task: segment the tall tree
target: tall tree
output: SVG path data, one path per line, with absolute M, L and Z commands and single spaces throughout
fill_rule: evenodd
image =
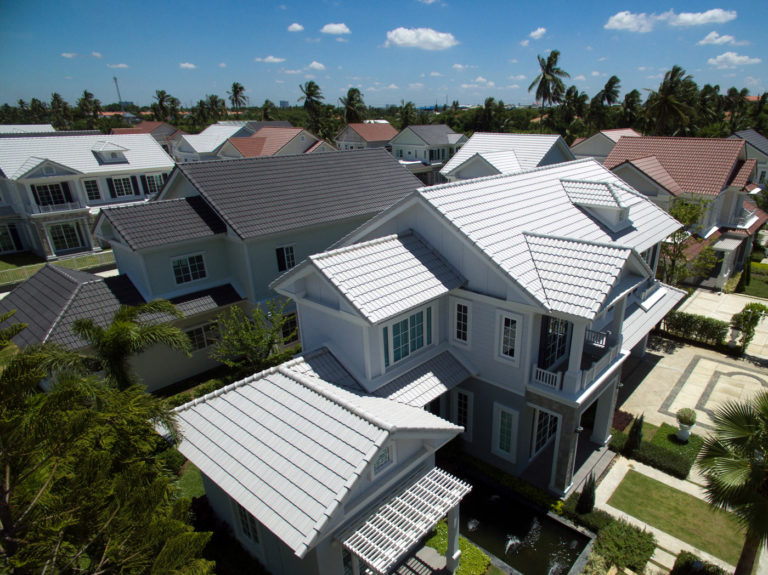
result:
M 641 93 L 636 89 L 634 89 L 625 94 L 621 107 L 621 122 L 623 127 L 634 127 L 641 115 Z
M 415 123 L 416 119 L 416 112 L 414 103 L 410 101 L 406 102 L 401 100 L 401 105 L 398 111 L 398 118 L 401 130 Z
M 170 121 L 170 109 L 172 101 L 175 98 L 164 90 L 156 90 L 155 94 L 153 97 L 154 101 L 151 107 L 155 120 L 167 122 Z
M 729 511 L 736 516 L 746 531 L 745 541 L 734 575 L 748 575 L 752 573 L 758 553 L 768 540 L 768 392 L 762 391 L 746 403 L 729 402 L 716 408 L 711 415 L 714 426 L 714 433 L 706 439 L 697 463 L 704 475 L 707 499 L 715 507 Z
M 270 100 L 266 99 L 263 104 L 261 108 L 262 121 L 272 121 L 274 118 L 275 110 L 276 108 L 274 103 Z
M 738 89 L 732 86 L 727 92 L 724 98 L 724 108 L 729 116 L 729 127 L 731 133 L 747 127 L 745 121 L 748 121 L 747 110 L 749 92 L 748 88 Z M 32 108 L 30 103 L 30 109 Z
M 95 98 L 93 94 L 85 89 L 82 95 L 78 100 L 77 105 L 77 110 L 78 114 L 81 118 L 85 119 L 86 125 L 89 129 L 93 129 L 101 111 L 101 104 L 99 100 Z
M 668 212 L 684 226 L 669 236 L 666 241 L 661 244 L 660 256 L 658 266 L 658 271 L 664 282 L 674 285 L 678 285 L 692 274 L 688 264 L 685 251 L 689 241 L 697 241 L 689 233 L 698 225 L 707 207 L 706 202 L 684 198 L 678 198 Z
M 226 115 L 226 103 L 224 99 L 214 94 L 210 94 L 206 96 L 205 103 L 209 113 L 209 117 L 215 122 Z
M 676 135 L 689 125 L 692 108 L 686 103 L 692 77 L 686 74 L 685 70 L 676 64 L 672 69 L 667 71 L 657 91 L 652 91 L 646 103 L 646 113 L 653 127 L 654 135 Z
M 130 357 L 158 344 L 189 354 L 191 347 L 189 339 L 183 331 L 162 320 L 183 317 L 173 304 L 165 300 L 156 300 L 137 306 L 121 306 L 105 329 L 91 319 L 81 319 L 74 322 L 73 332 L 87 342 L 93 350 L 93 354 L 87 354 L 83 359 L 83 366 L 97 372 L 103 372 L 106 382 L 120 389 L 125 389 L 140 382 L 129 362 Z
M 59 93 L 54 92 L 51 96 L 50 106 L 51 116 L 51 122 L 54 127 L 59 130 L 63 129 L 67 127 L 71 118 L 71 113 L 68 105 Z
M 320 124 L 323 95 L 319 85 L 312 80 L 310 80 L 299 86 L 302 94 L 298 101 L 303 101 L 303 106 L 309 117 L 309 128 L 311 132 L 317 134 Z
M 229 100 L 231 104 L 235 111 L 239 111 L 242 107 L 246 105 L 248 101 L 248 97 L 245 94 L 245 89 L 243 85 L 238 82 L 233 82 L 231 89 L 227 93 L 229 96 Z
M 349 88 L 345 97 L 338 98 L 340 103 L 344 109 L 345 119 L 347 123 L 357 123 L 361 122 L 365 119 L 366 109 L 361 92 L 358 88 L 352 87 Z
M 621 85 L 620 80 L 617 76 L 613 75 L 608 80 L 603 88 L 599 93 L 601 102 L 607 106 L 613 106 L 618 102 Z
M 570 78 L 570 75 L 558 66 L 558 60 L 561 53 L 557 50 L 553 50 L 545 60 L 541 55 L 537 56 L 540 68 L 540 72 L 528 87 L 528 93 L 536 89 L 535 95 L 537 100 L 541 102 L 541 110 L 540 129 L 543 121 L 544 107 L 560 101 L 565 91 L 565 87 L 562 78 Z

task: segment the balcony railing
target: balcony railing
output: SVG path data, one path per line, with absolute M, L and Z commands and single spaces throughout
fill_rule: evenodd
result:
M 620 351 L 620 343 L 608 348 L 608 333 L 587 330 L 585 341 L 585 351 L 582 355 L 582 368 L 577 378 L 574 391 L 582 391 L 586 389 L 614 362 Z M 553 371 L 538 367 L 535 363 L 532 367 L 531 383 L 543 386 L 553 390 L 562 391 L 564 387 L 564 370 L 567 369 L 568 361 L 564 361 L 561 365 L 563 371 Z M 574 389 L 573 383 L 568 383 L 568 389 Z
M 79 202 L 65 202 L 63 203 L 44 205 L 39 205 L 33 204 L 29 206 L 30 213 L 34 213 L 43 214 L 80 209 L 85 207 Z
M 620 346 L 616 345 L 608 349 L 608 352 L 591 365 L 588 369 L 581 371 L 581 375 L 579 389 L 583 390 L 587 389 L 610 364 L 615 360 L 618 355 Z
M 599 348 L 605 348 L 607 344 L 607 339 L 609 334 L 606 332 L 601 332 L 590 330 L 586 330 L 585 337 L 585 343 L 592 346 Z
M 534 364 L 533 367 L 533 382 L 539 384 L 558 390 L 562 389 L 562 372 L 553 372 L 539 367 Z
M 752 218 L 755 216 L 756 212 L 755 210 L 742 209 L 740 214 L 737 219 L 737 227 L 746 227 Z

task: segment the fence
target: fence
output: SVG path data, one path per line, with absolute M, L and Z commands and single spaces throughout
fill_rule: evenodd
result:
M 69 257 L 50 262 L 54 265 L 77 270 L 85 270 L 100 267 L 114 265 L 115 261 L 114 256 L 111 250 L 106 250 L 101 252 L 84 254 Z M 4 270 L 0 270 L 0 286 L 6 286 L 19 283 L 26 280 L 46 264 L 40 263 Z

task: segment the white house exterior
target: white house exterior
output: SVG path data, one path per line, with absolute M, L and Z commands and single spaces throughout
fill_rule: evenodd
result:
M 217 157 L 225 159 L 251 157 L 291 155 L 332 151 L 336 151 L 334 147 L 305 129 L 289 127 L 264 127 L 248 137 L 230 137 L 219 149 Z
M 199 161 L 217 158 L 217 154 L 230 137 L 249 137 L 265 126 L 282 127 L 291 127 L 290 122 L 284 121 L 263 122 L 235 121 L 221 121 L 206 127 L 200 134 L 190 135 L 184 135 L 179 138 L 173 151 L 176 162 L 183 163 Z
M 438 177 L 438 171 L 464 144 L 467 140 L 466 136 L 455 132 L 446 125 L 413 125 L 407 127 L 390 140 L 389 145 L 393 156 L 415 174 L 423 182 L 428 185 L 435 183 Z
M 463 181 L 420 189 L 369 221 L 326 253 L 316 254 L 271 284 L 277 292 L 296 301 L 304 351 L 327 349 L 366 392 L 423 407 L 463 427 L 463 444 L 472 454 L 513 474 L 544 474 L 544 486 L 560 495 L 568 493 L 587 456 L 608 442 L 621 366 L 631 350 L 642 352 L 647 334 L 685 294 L 653 279 L 659 245 L 680 224 L 596 162 L 585 159 L 507 175 Z
M 575 158 L 579 159 L 591 157 L 603 163 L 621 137 L 641 137 L 641 134 L 630 128 L 606 130 L 598 132 L 587 138 L 583 138 L 576 142 L 571 146 L 571 150 Z
M 398 134 L 398 131 L 385 120 L 379 120 L 377 121 L 368 121 L 361 123 L 351 123 L 344 127 L 336 136 L 335 141 L 338 150 L 343 151 L 372 148 L 386 147 L 390 141 Z
M 729 138 L 745 140 L 746 145 L 746 149 L 745 153 L 748 159 L 755 159 L 757 164 L 755 181 L 764 188 L 768 185 L 768 138 L 753 129 L 749 129 L 736 132 Z
M 130 135 L 92 135 L 0 138 L 0 253 L 28 250 L 50 259 L 74 253 L 100 249 L 100 245 L 91 234 L 91 227 L 101 208 L 121 204 L 143 202 L 160 191 L 175 164 L 150 134 Z
M 554 135 L 491 133 L 475 132 L 461 148 L 440 170 L 440 174 L 449 181 L 454 181 L 515 172 L 568 161 L 575 159 L 562 137 Z

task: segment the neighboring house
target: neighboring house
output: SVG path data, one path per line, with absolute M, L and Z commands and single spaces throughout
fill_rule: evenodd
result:
M 100 135 L 103 133 L 99 130 L 60 130 L 58 131 L 50 132 L 46 131 L 38 132 L 0 132 L 0 138 L 13 138 L 46 137 L 63 137 L 89 135 Z
M 135 134 L 146 133 L 152 135 L 161 147 L 172 157 L 174 149 L 184 132 L 165 122 L 159 121 L 142 121 L 134 127 L 128 128 L 112 128 L 112 134 Z
M 101 249 L 91 234 L 91 227 L 101 208 L 110 205 L 143 202 L 161 189 L 175 164 L 151 135 L 98 135 L 0 138 L 0 253 L 30 251 L 49 259 L 78 252 Z
M 355 382 L 366 396 L 378 396 L 428 410 L 463 426 L 463 446 L 472 454 L 504 470 L 541 484 L 559 496 L 572 491 L 600 457 L 609 438 L 622 363 L 633 350 L 642 354 L 648 333 L 685 294 L 653 279 L 660 243 L 681 224 L 591 158 L 517 173 L 421 188 L 369 221 L 326 252 L 313 255 L 271 284 L 277 292 L 296 301 L 304 354 L 321 353 L 335 367 L 322 379 L 349 389 Z M 256 483 L 248 483 L 256 496 L 267 496 Z M 205 453 L 217 453 L 212 445 Z
M 16 133 L 14 134 L 23 133 L 31 133 L 54 132 L 57 130 L 50 124 L 0 124 L 0 133 Z
M 121 305 L 139 305 L 146 302 L 128 276 L 122 275 L 105 278 L 85 272 L 47 264 L 27 280 L 20 284 L 0 301 L 0 313 L 17 310 L 7 323 L 26 323 L 27 327 L 12 339 L 19 347 L 43 343 L 57 344 L 70 351 L 89 352 L 88 343 L 73 334 L 72 325 L 77 319 L 89 319 L 106 328 Z M 208 357 L 210 347 L 216 340 L 210 328 L 211 323 L 222 309 L 242 301 L 241 297 L 231 285 L 224 284 L 213 288 L 205 288 L 171 300 L 186 317 L 182 319 L 167 319 L 188 334 L 192 343 L 192 355 L 190 359 L 183 354 L 158 345 L 130 360 L 149 392 L 218 365 Z
M 384 147 L 399 133 L 389 122 L 383 121 L 368 121 L 360 123 L 351 123 L 344 127 L 337 135 L 335 139 L 336 145 L 338 149 L 343 151 L 360 149 Z
M 494 133 L 477 132 L 473 134 L 457 153 L 442 168 L 439 173 L 449 181 L 469 179 L 479 177 L 511 173 L 573 160 L 574 156 L 561 136 L 553 135 Z
M 765 189 L 768 184 L 768 138 L 753 129 L 749 129 L 736 132 L 729 137 L 733 139 L 740 139 L 746 141 L 746 156 L 750 159 L 756 159 L 757 163 L 756 172 L 756 182 Z
M 571 146 L 571 150 L 576 159 L 591 157 L 603 163 L 621 137 L 641 137 L 641 134 L 630 128 L 619 129 L 603 130 L 587 138 L 582 138 L 575 141 Z
M 427 185 L 435 184 L 439 179 L 438 170 L 456 153 L 467 140 L 466 136 L 455 132 L 446 125 L 413 125 L 407 127 L 390 140 L 389 146 L 393 155 L 397 159 L 411 171 L 418 176 L 421 181 Z
M 259 122 L 235 121 L 221 121 L 211 125 L 198 134 L 192 135 L 183 135 L 179 138 L 174 150 L 174 159 L 179 163 L 185 163 L 217 158 L 217 153 L 230 137 L 250 137 L 263 127 L 291 127 L 290 122 L 284 121 Z
M 448 516 L 447 572 L 454 573 L 459 561 L 459 503 L 471 486 L 435 466 L 434 453 L 463 429 L 420 408 L 365 394 L 329 353 L 309 354 L 245 379 L 174 410 L 182 438 L 177 448 L 200 469 L 208 501 L 218 516 L 230 525 L 238 541 L 274 575 L 301 575 L 388 574 L 405 558 L 442 517 Z
M 286 127 L 264 127 L 249 137 L 230 137 L 219 150 L 217 156 L 224 159 L 239 158 L 247 158 L 265 156 L 279 156 L 321 152 L 336 151 L 334 147 L 302 128 Z
M 704 278 L 704 286 L 721 289 L 732 273 L 741 269 L 750 256 L 754 236 L 759 228 L 768 220 L 768 214 L 759 209 L 749 197 L 760 189 L 754 184 L 757 160 L 747 157 L 747 143 L 740 139 L 669 137 L 644 137 L 621 138 L 605 161 L 605 166 L 668 212 L 677 198 L 697 199 L 706 202 L 706 208 L 697 226 L 690 231 L 707 241 L 699 244 L 693 252 L 698 253 L 706 246 L 712 246 L 720 259 L 710 278 Z

